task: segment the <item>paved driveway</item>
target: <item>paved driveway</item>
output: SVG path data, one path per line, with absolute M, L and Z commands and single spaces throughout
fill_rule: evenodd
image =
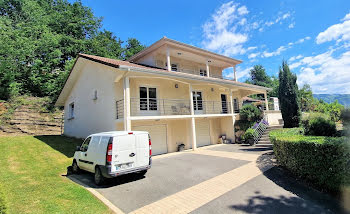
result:
M 152 167 L 145 177 L 140 178 L 130 175 L 124 176 L 108 181 L 105 186 L 98 187 L 93 184 L 93 176 L 89 173 L 69 176 L 74 180 L 78 180 L 86 186 L 94 189 L 124 213 L 132 212 L 137 213 L 227 213 L 232 212 L 247 213 L 329 213 L 341 211 L 337 202 L 328 196 L 306 187 L 296 181 L 279 168 L 275 167 L 271 157 L 271 147 L 254 147 L 238 145 L 216 145 L 199 149 L 195 152 L 173 153 L 154 157 Z

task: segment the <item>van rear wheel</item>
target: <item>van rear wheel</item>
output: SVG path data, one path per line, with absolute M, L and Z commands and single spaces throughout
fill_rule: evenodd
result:
M 99 167 L 96 167 L 94 177 L 94 181 L 96 185 L 102 185 L 104 182 L 105 178 L 103 176 Z
M 80 173 L 80 169 L 78 165 L 77 164 L 76 160 L 73 160 L 72 166 L 72 170 L 74 174 L 79 174 Z

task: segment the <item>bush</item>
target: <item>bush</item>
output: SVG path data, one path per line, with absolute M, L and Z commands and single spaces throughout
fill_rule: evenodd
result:
M 350 108 L 346 108 L 344 109 L 343 109 L 341 113 L 340 118 L 344 126 L 350 126 Z
M 337 132 L 336 128 L 336 124 L 332 121 L 331 121 L 327 115 L 318 113 L 316 114 L 311 114 L 302 120 L 302 124 L 304 128 L 305 134 L 305 135 L 320 136 L 335 136 Z
M 262 111 L 259 110 L 256 106 L 252 105 L 248 104 L 250 105 L 244 105 L 240 111 L 240 120 L 244 120 L 249 121 L 256 122 L 262 119 Z
M 254 130 L 255 129 L 249 128 L 245 131 L 245 132 L 243 136 L 243 139 L 246 141 L 250 139 L 254 139 L 254 134 L 253 136 Z
M 350 185 L 350 145 L 349 138 L 341 137 L 307 136 L 301 135 L 301 129 L 283 129 L 270 132 L 270 139 L 273 144 L 274 153 L 278 162 L 296 175 L 311 182 L 322 189 L 334 192 L 339 192 L 343 186 Z
M 235 123 L 235 128 L 236 128 L 235 130 L 236 132 L 240 130 L 245 131 L 249 128 L 253 126 L 255 123 L 254 121 L 238 120 Z

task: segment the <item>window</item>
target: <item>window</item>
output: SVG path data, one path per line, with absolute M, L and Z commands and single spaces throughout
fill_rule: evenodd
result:
M 178 65 L 176 64 L 171 64 L 171 71 L 178 71 Z
M 81 150 L 82 152 L 86 152 L 88 149 L 89 144 L 91 140 L 91 137 L 89 137 L 86 139 L 85 140 L 82 144 L 81 146 Z
M 203 105 L 202 92 L 197 91 L 193 91 L 193 102 L 194 110 L 196 110 L 194 111 L 203 110 Z
M 157 99 L 157 92 L 156 88 L 146 87 L 140 87 L 140 110 L 145 111 L 156 111 L 158 110 Z
M 200 76 L 207 76 L 207 71 L 203 69 L 200 69 Z
M 221 94 L 221 99 L 222 109 L 222 113 L 227 114 L 228 112 L 227 97 L 225 94 Z
M 70 103 L 69 106 L 69 118 L 67 119 L 73 119 L 75 115 L 74 112 L 74 107 L 75 109 L 74 105 L 74 101 L 73 103 Z
M 234 110 L 236 114 L 239 110 L 238 100 L 239 99 L 235 98 L 233 100 L 234 106 Z

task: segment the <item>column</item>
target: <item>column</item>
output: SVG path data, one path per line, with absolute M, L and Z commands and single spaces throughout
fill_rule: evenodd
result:
M 234 107 L 233 99 L 232 90 L 230 90 L 230 108 L 231 114 L 234 114 L 234 108 L 233 105 Z
M 168 47 L 167 48 L 167 52 L 166 50 L 167 58 L 167 70 L 170 71 L 171 71 L 171 67 L 170 56 L 170 51 Z
M 234 72 L 234 79 L 237 83 L 236 67 L 236 65 L 233 66 Z
M 264 95 L 265 102 L 266 110 L 267 111 L 269 111 L 268 101 L 267 98 L 267 94 L 265 90 Z
M 124 80 L 124 130 L 127 131 L 131 131 L 131 127 L 130 112 L 130 81 L 129 77 L 125 77 Z
M 231 111 L 232 117 L 233 131 L 232 129 L 234 138 L 232 139 L 234 144 L 235 142 L 235 117 L 237 116 L 233 115 L 234 113 L 233 103 L 233 99 L 232 90 L 230 92 L 230 97 Z
M 190 109 L 192 117 L 191 118 L 191 126 L 192 142 L 192 150 L 196 150 L 196 135 L 195 122 L 195 118 L 193 117 L 194 115 L 194 110 L 193 99 L 192 88 L 191 84 L 189 84 L 189 88 L 190 104 L 190 108 L 192 109 Z
M 210 72 L 209 63 L 207 59 L 206 62 L 206 66 L 207 76 L 210 77 Z

